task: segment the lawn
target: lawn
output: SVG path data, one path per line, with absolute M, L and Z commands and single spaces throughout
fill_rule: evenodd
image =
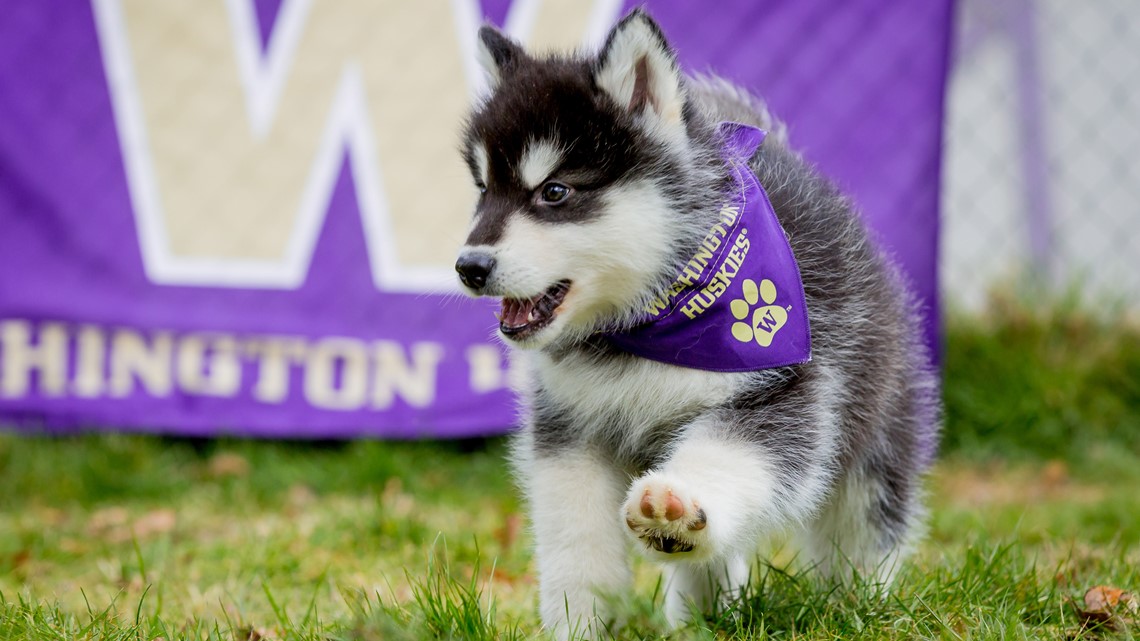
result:
M 4 433 L 0 438 L 0 639 L 466 639 L 531 638 L 539 635 L 527 523 L 504 461 L 502 440 L 443 443 L 283 443 L 236 441 L 193 442 L 139 436 L 23 437 Z M 1018 305 L 1000 306 L 985 317 L 951 321 L 945 354 L 947 423 L 943 452 L 929 479 L 930 532 L 888 598 L 881 598 L 871 588 L 824 585 L 786 570 L 783 553 L 771 564 L 757 560 L 753 585 L 738 603 L 667 637 L 679 639 L 1021 639 L 1132 639 L 1140 629 L 1126 595 L 1112 608 L 1085 601 L 1087 591 L 1098 586 L 1140 593 L 1140 331 L 1070 311 L 1031 312 Z M 618 606 L 625 616 L 619 639 L 666 638 L 656 569 L 639 562 L 637 594 Z M 1094 590 L 1088 598 L 1116 595 L 1112 590 Z

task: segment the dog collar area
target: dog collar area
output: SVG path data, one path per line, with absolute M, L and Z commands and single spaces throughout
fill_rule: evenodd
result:
M 717 221 L 708 229 L 697 250 L 670 285 L 646 305 L 642 321 L 629 330 L 604 334 L 606 339 L 618 349 L 652 360 L 689 368 L 726 372 L 756 371 L 804 363 L 811 360 L 810 330 L 803 286 L 796 260 L 765 190 L 749 166 L 749 161 L 766 137 L 766 131 L 748 125 L 728 122 L 719 124 L 718 131 L 723 141 L 723 157 L 735 176 L 736 187 L 732 198 L 721 207 Z

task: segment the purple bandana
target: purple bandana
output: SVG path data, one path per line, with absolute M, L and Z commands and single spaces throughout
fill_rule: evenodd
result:
M 727 372 L 753 371 L 804 363 L 811 359 L 811 341 L 803 286 L 792 250 L 765 191 L 747 163 L 767 135 L 763 130 L 737 123 L 721 123 L 719 130 L 725 141 L 724 157 L 736 175 L 737 194 L 720 210 L 720 220 L 711 227 L 697 251 L 671 285 L 645 308 L 646 320 L 628 331 L 606 335 L 610 342 L 623 350 L 651 360 L 697 369 Z

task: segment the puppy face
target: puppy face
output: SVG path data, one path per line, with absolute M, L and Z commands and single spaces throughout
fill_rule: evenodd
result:
M 480 56 L 492 84 L 492 95 L 472 114 L 465 137 L 464 154 L 480 194 L 467 241 L 456 264 L 460 278 L 469 294 L 503 298 L 499 330 L 504 338 L 522 347 L 540 348 L 561 340 L 579 340 L 634 309 L 667 267 L 672 234 L 668 182 L 670 167 L 685 137 L 679 75 L 673 55 L 655 25 L 644 14 L 635 13 L 617 25 L 597 58 L 536 60 L 491 27 L 480 31 Z

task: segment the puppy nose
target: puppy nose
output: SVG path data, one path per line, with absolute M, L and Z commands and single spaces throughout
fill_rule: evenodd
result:
M 495 265 L 495 259 L 488 254 L 479 252 L 463 253 L 457 261 L 455 267 L 463 284 L 472 289 L 477 290 L 482 289 L 486 284 L 488 278 Z

